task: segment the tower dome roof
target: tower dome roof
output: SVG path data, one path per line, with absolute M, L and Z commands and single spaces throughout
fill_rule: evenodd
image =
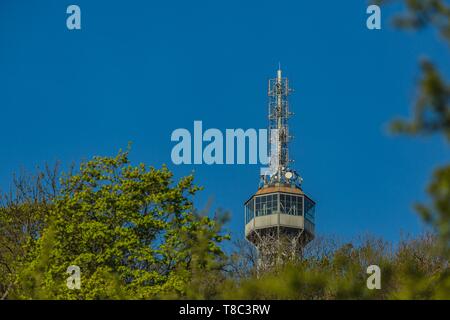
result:
M 261 195 L 270 193 L 281 192 L 288 193 L 299 194 L 303 195 L 304 193 L 301 189 L 297 187 L 285 186 L 266 186 L 268 187 L 264 187 L 258 190 L 255 195 Z

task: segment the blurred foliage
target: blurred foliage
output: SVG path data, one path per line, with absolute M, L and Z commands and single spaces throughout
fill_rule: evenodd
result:
M 376 0 L 375 3 L 385 5 L 395 3 L 400 3 L 404 9 L 404 12 L 396 16 L 393 21 L 394 25 L 399 28 L 418 30 L 428 27 L 432 27 L 436 29 L 442 37 L 448 41 L 450 40 L 450 3 L 446 0 Z
M 450 86 L 442 78 L 439 72 L 432 63 L 425 59 L 421 63 L 423 76 L 419 84 L 419 96 L 415 104 L 413 120 L 409 121 L 396 120 L 392 125 L 393 132 L 413 134 L 423 134 L 442 133 L 449 142 L 450 140 Z
M 421 66 L 422 76 L 418 86 L 418 96 L 413 111 L 414 115 L 411 121 L 396 120 L 392 125 L 393 131 L 401 133 L 418 134 L 442 133 L 450 141 L 450 84 L 447 83 L 437 68 L 432 62 L 425 58 L 421 62 Z M 400 3 L 405 8 L 404 13 L 397 15 L 393 21 L 395 26 L 402 29 L 411 30 L 419 30 L 427 28 L 431 28 L 437 31 L 448 46 L 450 43 L 450 3 L 445 0 L 378 0 L 378 4 Z
M 422 76 L 418 86 L 418 97 L 413 109 L 413 119 L 409 121 L 397 120 L 392 125 L 393 131 L 398 133 L 413 134 L 442 134 L 447 143 L 450 142 L 450 85 L 432 62 L 424 58 L 421 63 Z M 430 205 L 420 204 L 416 205 L 417 210 L 425 221 L 433 226 L 440 236 L 441 253 L 450 259 L 450 165 L 448 164 L 436 170 L 428 189 L 432 201 Z M 396 17 L 394 21 L 395 25 L 402 28 L 418 30 L 430 27 L 438 31 L 446 43 L 450 45 L 450 2 L 443 0 L 404 0 L 404 6 L 407 12 Z M 381 2 L 400 2 L 394 0 Z
M 418 97 L 413 111 L 414 115 L 411 121 L 396 120 L 392 125 L 393 131 L 401 133 L 418 134 L 442 133 L 450 141 L 450 87 L 434 64 L 427 59 L 422 59 L 421 64 L 422 77 L 419 83 L 418 90 Z M 383 4 L 398 3 L 403 4 L 404 9 L 404 13 L 397 15 L 394 19 L 394 25 L 400 28 L 408 30 L 419 30 L 427 28 L 432 28 L 438 31 L 444 41 L 450 45 L 450 4 L 446 0 L 380 0 L 376 2 Z

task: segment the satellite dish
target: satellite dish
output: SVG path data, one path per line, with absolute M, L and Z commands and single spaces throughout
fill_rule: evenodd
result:
M 293 175 L 292 172 L 286 172 L 285 175 L 286 179 L 288 179 L 288 180 L 292 178 Z

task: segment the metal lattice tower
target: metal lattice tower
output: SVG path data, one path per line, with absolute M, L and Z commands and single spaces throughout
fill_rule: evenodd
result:
M 304 193 L 301 187 L 302 179 L 296 171 L 291 168 L 289 156 L 289 143 L 292 138 L 289 134 L 288 121 L 293 114 L 289 111 L 288 95 L 292 92 L 288 79 L 282 77 L 282 71 L 278 69 L 276 78 L 270 79 L 268 84 L 269 114 L 270 172 L 262 175 L 259 189 L 245 204 L 245 235 L 247 240 L 254 244 L 258 251 L 259 259 L 258 269 L 261 270 L 270 268 L 277 264 L 294 259 L 301 258 L 304 246 L 313 239 L 315 226 L 314 219 L 315 202 Z
M 292 115 L 289 111 L 288 96 L 292 90 L 289 87 L 289 83 L 287 78 L 283 78 L 280 68 L 277 72 L 277 78 L 273 79 L 269 79 L 268 89 L 269 103 L 269 139 L 271 147 L 270 155 L 270 159 L 277 163 L 272 163 L 276 168 L 276 174 L 271 177 L 272 182 L 281 182 L 287 170 L 289 163 L 289 156 L 288 143 L 290 139 L 288 127 L 288 118 Z M 274 150 L 277 154 L 271 154 Z

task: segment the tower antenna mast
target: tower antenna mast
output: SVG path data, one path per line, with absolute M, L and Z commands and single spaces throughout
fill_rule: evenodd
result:
M 282 76 L 282 71 L 279 64 L 277 72 L 277 78 L 269 79 L 268 90 L 269 103 L 268 107 L 270 154 L 270 164 L 272 171 L 270 177 L 263 177 L 265 185 L 298 183 L 300 184 L 301 178 L 290 167 L 291 160 L 289 158 L 289 143 L 292 138 L 289 134 L 288 120 L 293 115 L 289 110 L 289 104 L 288 97 L 293 91 L 289 86 L 289 79 Z

